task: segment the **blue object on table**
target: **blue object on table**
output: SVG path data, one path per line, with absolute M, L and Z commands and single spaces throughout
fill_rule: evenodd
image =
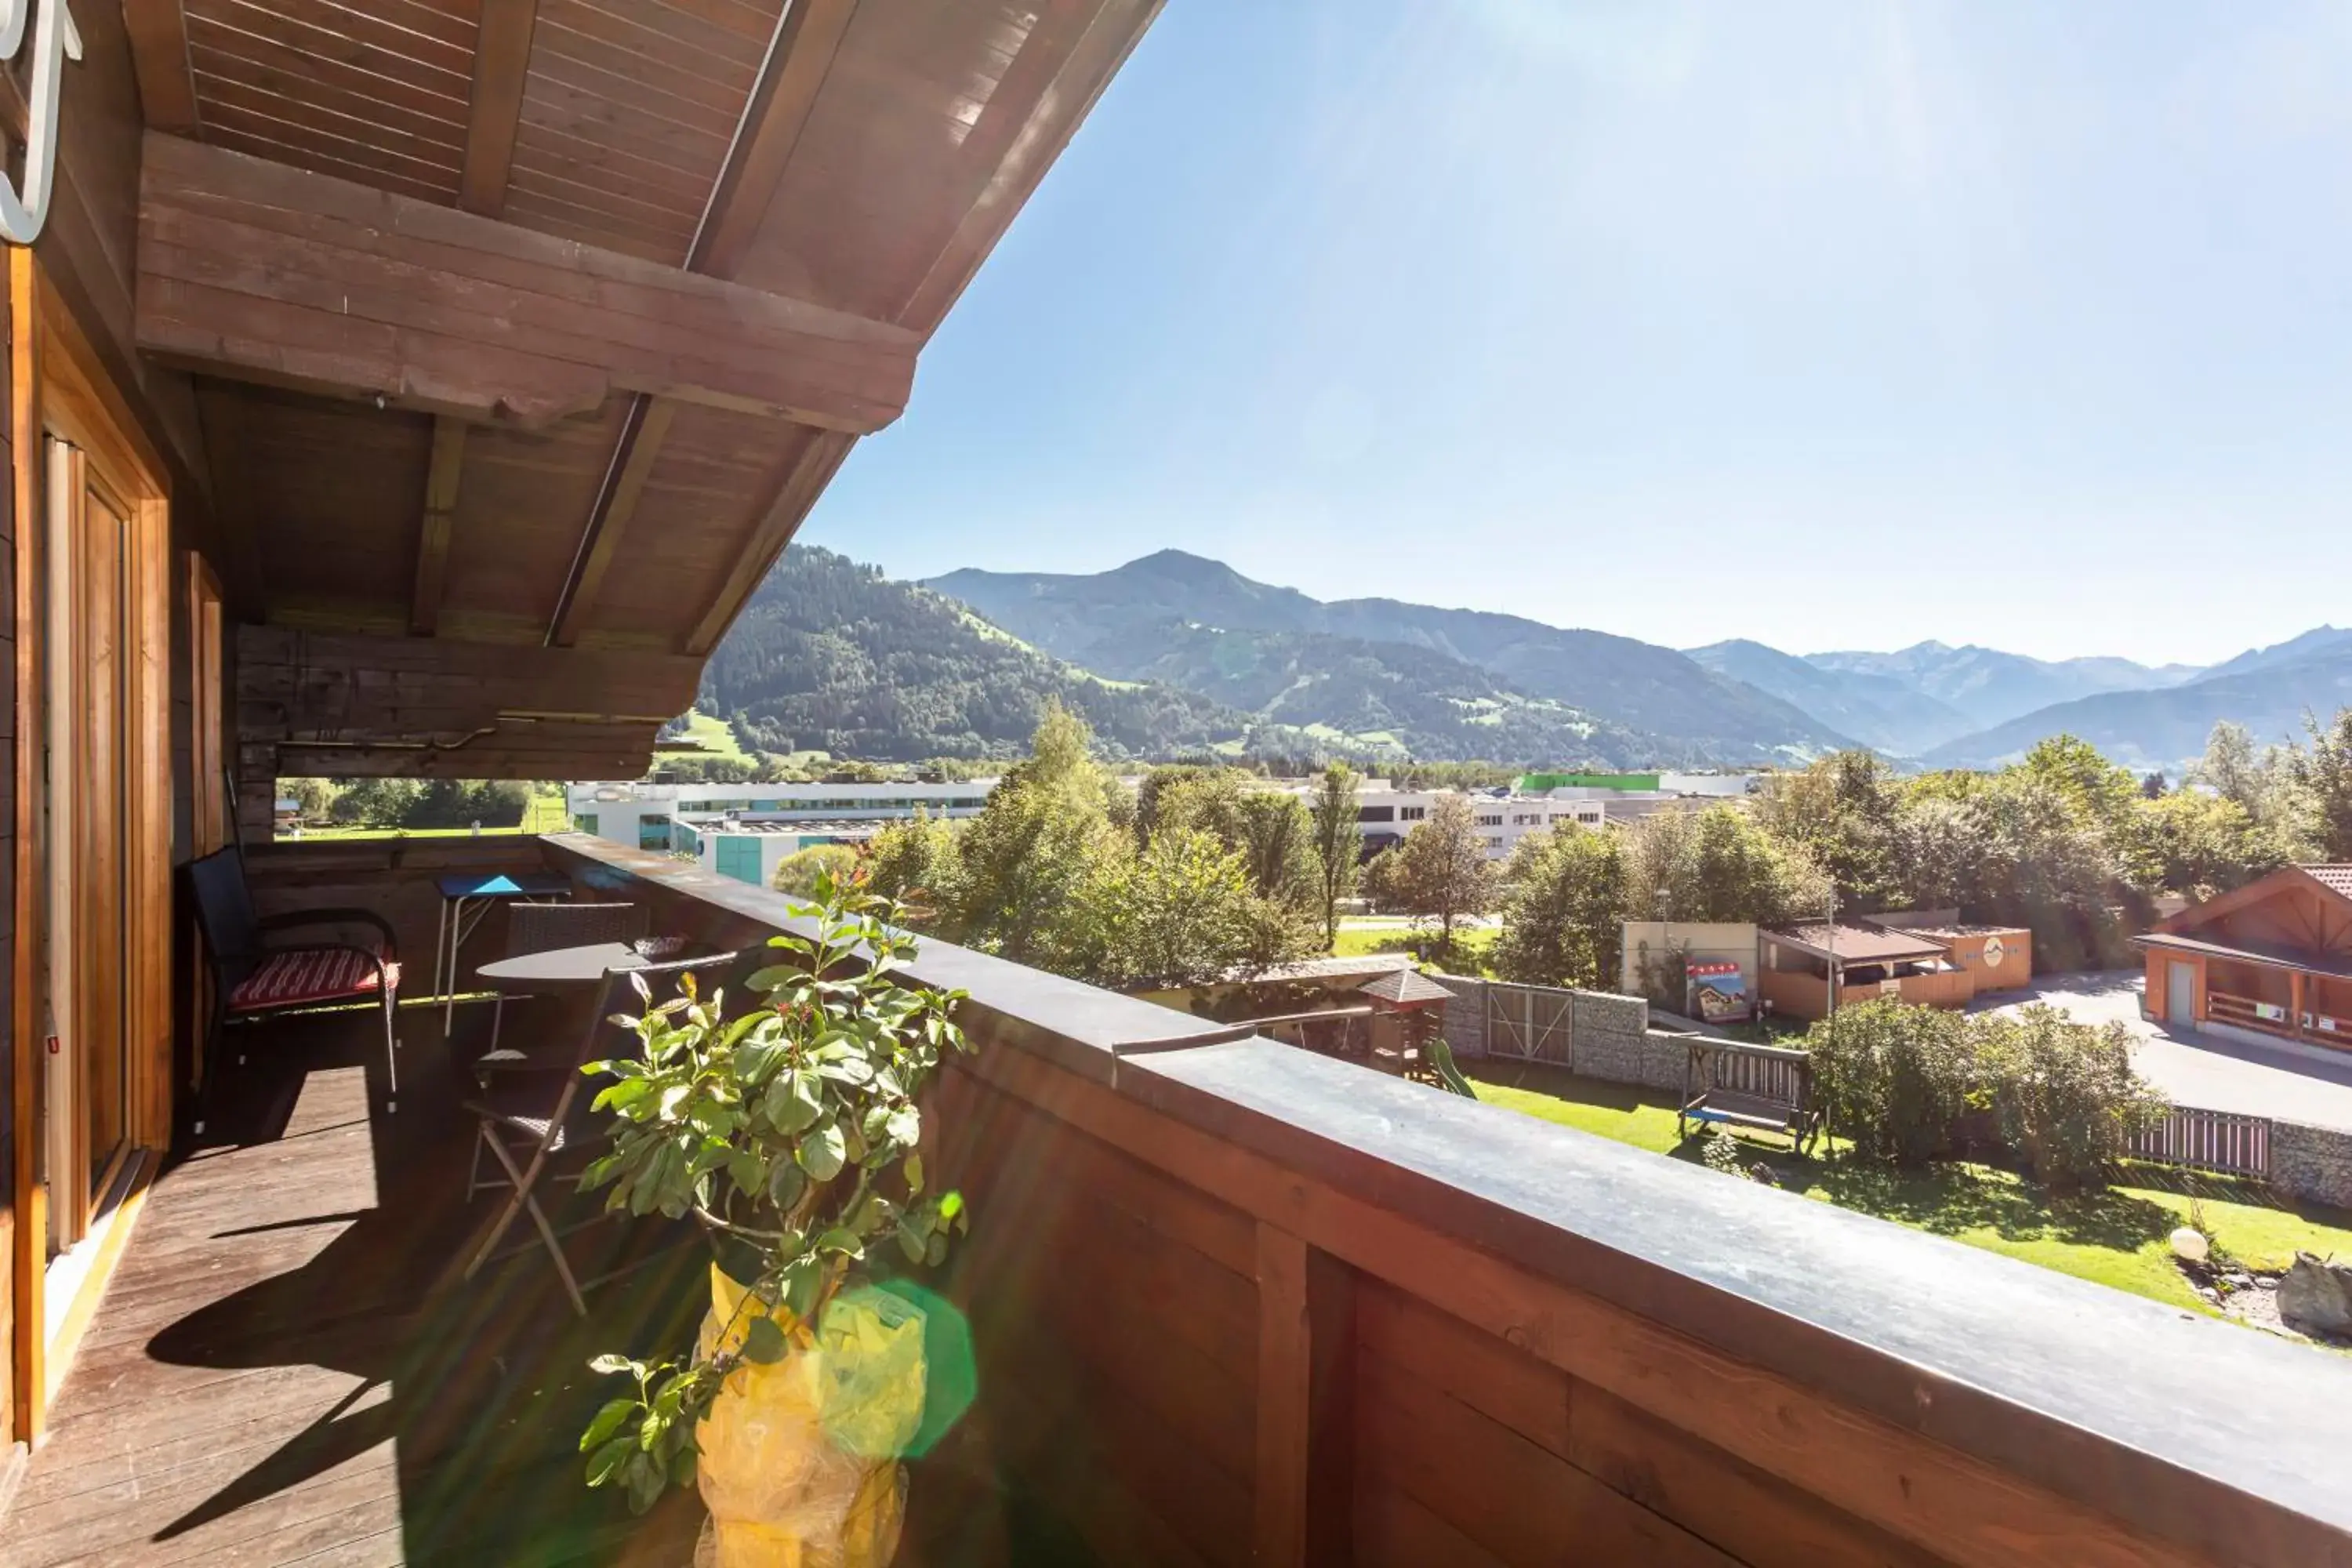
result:
M 454 1011 L 454 994 L 459 970 L 459 948 L 491 904 L 502 900 L 569 897 L 572 887 L 569 878 L 552 873 L 478 874 L 438 877 L 435 881 L 441 897 L 441 920 L 436 934 L 434 995 L 444 1002 L 445 1038 L 451 1031 Z M 470 925 L 467 919 L 468 904 L 476 904 Z

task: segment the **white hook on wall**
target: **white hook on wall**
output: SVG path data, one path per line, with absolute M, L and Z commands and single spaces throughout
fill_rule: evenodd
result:
M 40 15 L 28 113 L 23 194 L 0 173 L 0 237 L 19 244 L 32 244 L 42 229 L 53 187 L 63 59 L 82 58 L 82 44 L 66 0 L 37 0 Z M 0 59 L 13 59 L 23 43 L 28 16 L 37 0 L 0 0 Z

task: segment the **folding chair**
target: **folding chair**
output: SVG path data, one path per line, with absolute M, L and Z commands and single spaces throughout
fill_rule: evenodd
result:
M 705 993 L 737 962 L 738 954 L 730 952 L 607 973 L 596 993 L 596 1005 L 572 1062 L 558 1082 L 551 1072 L 502 1073 L 466 1108 L 478 1121 L 477 1173 L 480 1146 L 486 1146 L 505 1174 L 505 1181 L 469 1179 L 467 1199 L 483 1187 L 507 1187 L 509 1197 L 465 1266 L 463 1277 L 469 1281 L 492 1257 L 517 1218 L 527 1215 L 544 1245 L 577 1312 L 587 1315 L 583 1285 L 575 1276 L 561 1239 L 583 1226 L 558 1232 L 540 1202 L 540 1190 L 551 1181 L 569 1181 L 576 1191 L 581 1169 L 605 1142 L 591 1108 L 597 1089 L 580 1070 L 589 1063 L 631 1047 L 635 1040 L 608 1021 L 633 973 L 642 976 L 658 1001 L 676 992 L 677 976 L 693 971 Z M 608 1273 L 586 1283 L 591 1287 L 614 1276 Z
M 617 942 L 633 942 L 646 933 L 646 908 L 632 903 L 554 902 L 510 902 L 505 957 L 510 958 L 574 947 Z M 502 988 L 496 997 L 488 1050 L 474 1063 L 478 1079 L 490 1072 L 528 1065 L 528 1054 L 499 1048 L 504 1003 L 509 994 Z
M 190 863 L 184 872 L 200 927 L 212 980 L 212 1006 L 204 1043 L 204 1058 L 194 1132 L 203 1134 L 210 1111 L 223 1035 L 227 1022 L 344 1002 L 374 1001 L 382 1010 L 386 1051 L 387 1111 L 396 1110 L 397 1072 L 395 1014 L 400 971 L 393 928 L 382 915 L 359 908 L 318 908 L 260 918 L 254 910 L 241 849 L 232 845 Z M 278 939 L 278 933 L 305 927 L 368 926 L 379 939 L 374 948 L 336 943 L 299 943 Z

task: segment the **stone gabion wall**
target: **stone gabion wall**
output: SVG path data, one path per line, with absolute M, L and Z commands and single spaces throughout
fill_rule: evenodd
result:
M 1431 977 L 1454 994 L 1442 1011 L 1442 1034 L 1456 1058 L 1485 1057 L 1487 1053 L 1486 1042 L 1486 982 L 1475 977 L 1438 974 Z
M 2272 1188 L 2284 1195 L 2352 1209 L 2352 1132 L 2284 1121 L 2273 1121 L 2270 1154 Z

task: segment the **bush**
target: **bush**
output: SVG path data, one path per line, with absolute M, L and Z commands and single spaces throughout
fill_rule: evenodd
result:
M 1949 1149 L 1958 1120 L 1969 1110 L 1980 1077 L 1974 1020 L 1958 1014 L 1884 999 L 1841 1009 L 1833 1019 L 1815 1023 L 1805 1041 L 1814 1061 L 1816 1090 L 1834 1131 L 1850 1140 L 1857 1154 L 1908 1166 L 1918 1166 Z
M 2018 1015 L 1968 1016 L 1882 999 L 1844 1009 L 1832 1021 L 1816 1022 L 1806 1039 L 1814 1062 L 1816 1091 L 1834 1132 L 1849 1141 L 1856 1155 L 1914 1167 L 1958 1150 L 1966 1123 L 1990 1121 L 2001 1146 L 2044 1184 L 2063 1192 L 2099 1184 L 2136 1133 L 2168 1109 L 2130 1066 L 2128 1029 L 2117 1023 L 2100 1027 L 2077 1023 L 2057 1009 L 2033 1005 Z
M 2135 1072 L 2129 1058 L 2130 1031 L 2120 1022 L 2099 1027 L 2074 1022 L 2057 1009 L 2035 1004 L 2015 1016 L 1987 1016 L 1973 1020 L 2002 1142 L 2022 1159 L 2039 1181 L 2061 1191 L 2098 1184 L 2111 1165 L 2126 1154 L 2132 1135 L 2162 1117 L 2168 1107 Z

